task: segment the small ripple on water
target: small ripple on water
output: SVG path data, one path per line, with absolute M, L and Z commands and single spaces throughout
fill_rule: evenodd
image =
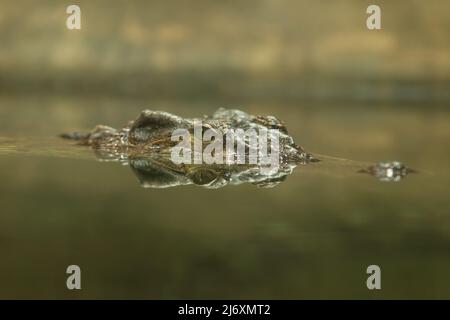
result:
M 72 145 L 64 141 L 61 141 L 58 137 L 52 138 L 19 137 L 0 137 L 0 156 L 16 155 L 33 156 L 39 156 L 54 157 L 78 159 L 93 160 L 96 158 L 89 149 Z

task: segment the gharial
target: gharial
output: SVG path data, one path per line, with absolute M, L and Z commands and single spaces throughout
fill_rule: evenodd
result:
M 195 184 L 210 188 L 217 188 L 230 184 L 237 184 L 249 182 L 261 187 L 273 187 L 285 179 L 297 165 L 320 161 L 297 144 L 289 134 L 284 123 L 272 116 L 254 116 L 239 110 L 219 108 L 212 116 L 205 116 L 201 118 L 184 118 L 162 111 L 143 110 L 136 120 L 130 122 L 121 129 L 115 129 L 108 126 L 98 125 L 91 131 L 82 133 L 76 132 L 62 134 L 61 137 L 72 140 L 76 140 L 79 144 L 93 147 L 99 159 L 117 161 L 129 164 L 138 177 L 143 187 L 162 188 L 180 185 Z M 278 147 L 279 165 L 276 171 L 263 171 L 259 165 L 241 164 L 177 164 L 172 161 L 170 149 L 176 144 L 171 138 L 174 129 L 185 129 L 192 132 L 197 121 L 201 121 L 204 130 L 211 129 L 224 136 L 232 129 L 254 130 L 267 129 L 277 129 L 279 141 Z M 249 145 L 248 136 L 241 141 L 245 146 Z M 245 148 L 247 157 L 249 148 Z
M 77 141 L 78 144 L 92 147 L 100 160 L 109 161 L 117 161 L 130 166 L 139 179 L 142 186 L 150 188 L 161 188 L 193 184 L 209 188 L 219 188 L 229 184 L 251 183 L 261 187 L 273 187 L 284 181 L 297 165 L 302 165 L 320 161 L 316 157 L 306 151 L 294 142 L 283 122 L 272 116 L 254 116 L 239 110 L 219 108 L 212 116 L 204 116 L 200 118 L 184 118 L 162 111 L 143 110 L 136 120 L 131 121 L 121 129 L 116 129 L 103 125 L 98 125 L 90 132 L 75 132 L 62 134 L 61 137 Z M 201 130 L 212 130 L 220 136 L 225 137 L 230 130 L 242 129 L 247 130 L 275 129 L 278 133 L 278 160 L 276 170 L 264 170 L 263 166 L 256 164 L 232 164 L 222 163 L 206 164 L 178 163 L 174 162 L 171 156 L 171 150 L 178 143 L 171 138 L 175 129 L 183 129 L 191 133 L 196 130 L 194 125 L 201 121 Z M 358 171 L 360 173 L 366 173 L 382 181 L 399 181 L 410 173 L 418 172 L 397 161 L 391 162 L 381 162 Z M 245 146 L 244 157 L 249 157 L 251 146 L 249 136 L 243 136 L 240 143 Z M 191 141 L 195 143 L 195 133 Z

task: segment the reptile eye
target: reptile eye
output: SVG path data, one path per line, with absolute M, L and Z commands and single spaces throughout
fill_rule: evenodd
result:
M 201 169 L 203 170 L 198 170 L 192 173 L 190 177 L 194 184 L 199 185 L 205 185 L 209 184 L 217 179 L 218 176 L 214 171 L 206 169 Z

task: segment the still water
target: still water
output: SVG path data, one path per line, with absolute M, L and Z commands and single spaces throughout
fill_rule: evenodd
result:
M 0 298 L 142 298 L 146 299 L 201 298 L 289 298 L 450 298 L 450 201 L 448 195 L 450 176 L 449 158 L 450 114 L 443 106 L 407 105 L 322 104 L 303 102 L 298 104 L 257 101 L 202 101 L 117 99 L 92 97 L 26 97 L 0 96 Z M 298 144 L 323 160 L 315 165 L 298 166 L 286 180 L 275 188 L 265 189 L 246 184 L 213 190 L 191 185 L 165 189 L 143 189 L 129 167 L 115 162 L 99 162 L 90 148 L 74 146 L 57 138 L 60 133 L 75 130 L 88 130 L 100 123 L 119 128 L 136 117 L 143 108 L 162 110 L 188 117 L 210 114 L 222 106 L 236 107 L 253 114 L 272 114 L 285 121 L 289 132 Z M 396 182 L 383 182 L 357 171 L 379 161 L 398 160 L 419 172 Z M 82 291 L 66 290 L 66 267 L 72 264 L 80 265 L 82 272 Z M 366 267 L 372 264 L 380 265 L 382 273 L 382 291 L 369 291 L 366 286 Z

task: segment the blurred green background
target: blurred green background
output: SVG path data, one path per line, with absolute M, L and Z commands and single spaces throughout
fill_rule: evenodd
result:
M 143 298 L 147 299 L 200 298 L 450 298 L 450 202 L 448 198 L 450 119 L 450 4 L 439 0 L 425 1 L 282 1 L 278 0 L 216 1 L 44 1 L 0 0 L 0 182 L 0 298 Z M 96 161 L 89 149 L 73 148 L 55 138 L 61 132 L 89 129 L 99 123 L 120 127 L 146 107 L 190 117 L 210 114 L 219 107 L 239 108 L 253 114 L 271 114 L 285 121 L 296 142 L 312 153 L 354 160 L 325 160 L 317 165 L 298 167 L 285 183 L 273 189 L 259 189 L 249 184 L 212 191 L 190 186 L 163 190 L 142 189 L 128 167 Z M 372 177 L 354 173 L 359 167 L 382 160 L 399 160 L 421 172 L 398 183 L 380 183 Z M 366 7 L 373 3 L 382 6 L 382 31 L 366 30 Z M 82 268 L 82 291 L 66 290 L 66 267 L 74 263 Z M 369 264 L 378 264 L 382 271 L 382 291 L 366 290 L 366 269 Z M 66 8 L 70 3 L 81 6 L 82 30 L 66 29 Z

